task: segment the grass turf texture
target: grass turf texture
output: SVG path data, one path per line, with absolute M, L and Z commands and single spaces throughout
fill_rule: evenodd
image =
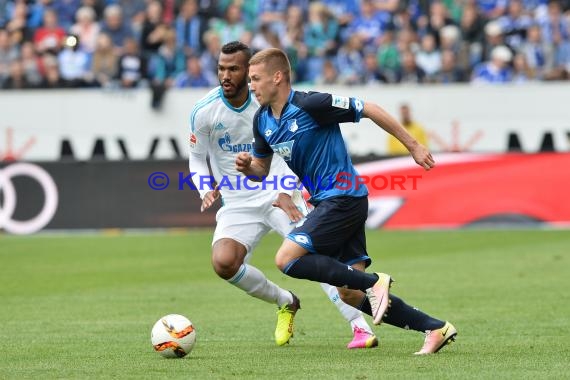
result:
M 371 269 L 391 273 L 396 280 L 392 292 L 435 316 L 451 320 L 459 330 L 458 341 L 429 357 L 413 357 L 424 341 L 421 334 L 384 325 L 374 328 L 381 341 L 379 348 L 353 351 L 344 348 L 351 337 L 350 328 L 316 283 L 288 278 L 276 270 L 272 257 L 281 240 L 277 235 L 269 235 L 256 251 L 253 262 L 277 283 L 296 292 L 302 300 L 302 310 L 297 314 L 294 338 L 289 346 L 276 347 L 273 340 L 276 307 L 251 298 L 216 277 L 210 266 L 210 231 L 195 231 L 177 235 L 158 234 L 117 236 L 19 237 L 0 236 L 0 378 L 130 378 L 135 379 L 172 378 L 221 379 L 246 378 L 288 379 L 467 378 L 567 378 L 570 353 L 568 316 L 570 312 L 570 231 L 472 231 L 446 232 L 392 232 L 372 231 L 368 233 L 369 252 L 375 260 Z M 191 318 L 197 329 L 197 346 L 185 359 L 164 359 L 152 350 L 149 330 L 158 318 L 167 313 L 179 313 Z

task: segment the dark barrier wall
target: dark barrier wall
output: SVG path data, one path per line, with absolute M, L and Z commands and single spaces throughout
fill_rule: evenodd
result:
M 215 210 L 200 213 L 201 201 L 197 191 L 189 189 L 187 185 L 184 190 L 178 190 L 178 172 L 188 173 L 187 161 L 179 161 L 136 161 L 48 163 L 36 164 L 47 171 L 56 184 L 59 197 L 57 210 L 46 228 L 63 228 L 67 229 L 98 228 L 190 227 L 211 226 L 215 223 Z M 17 206 L 11 219 L 20 221 L 32 218 L 42 210 L 46 199 L 44 192 L 38 181 L 27 175 L 19 175 L 12 178 L 17 195 Z M 160 191 L 150 189 L 148 182 L 149 175 L 155 172 L 164 172 L 170 179 L 170 185 L 165 189 Z M 0 167 L 7 168 L 14 164 L 2 164 Z
M 376 160 L 358 165 L 360 176 L 351 180 L 353 185 L 366 182 L 369 193 L 369 213 L 367 226 L 371 228 L 404 229 L 427 228 L 458 228 L 479 224 L 526 224 L 560 226 L 570 226 L 570 203 L 567 198 L 570 185 L 570 153 L 511 154 L 482 154 L 463 153 L 435 155 L 436 168 L 428 173 L 416 164 L 410 157 Z M 0 231 L 23 234 L 35 232 L 44 228 L 57 229 L 212 227 L 215 223 L 215 213 L 220 204 L 205 213 L 200 213 L 201 201 L 196 190 L 192 190 L 187 182 L 179 179 L 189 175 L 186 160 L 172 161 L 108 161 L 31 163 L 17 162 L 0 164 Z M 164 190 L 153 190 L 150 186 L 165 187 Z

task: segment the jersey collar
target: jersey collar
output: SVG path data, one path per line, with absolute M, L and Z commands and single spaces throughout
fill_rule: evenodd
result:
M 222 87 L 220 85 L 219 89 L 219 93 L 222 100 L 225 105 L 231 110 L 235 112 L 240 113 L 244 111 L 250 105 L 252 98 L 251 91 L 248 90 L 248 96 L 246 101 L 243 105 L 238 108 L 235 107 L 230 104 L 225 97 L 223 93 Z
M 281 116 L 280 119 L 282 118 L 288 106 L 291 102 L 295 93 L 295 92 L 292 88 L 291 90 L 286 103 L 285 103 L 281 112 Z M 268 115 L 275 120 L 278 121 L 279 119 L 276 119 L 272 113 L 271 109 L 272 108 L 268 106 L 267 109 Z

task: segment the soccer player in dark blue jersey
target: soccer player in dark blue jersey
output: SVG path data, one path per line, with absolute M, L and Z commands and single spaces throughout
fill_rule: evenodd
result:
M 360 121 L 361 117 L 366 117 L 395 137 L 408 149 L 416 163 L 429 171 L 436 164 L 429 151 L 412 137 L 398 121 L 377 105 L 354 98 L 323 93 L 294 91 L 291 87 L 289 62 L 285 53 L 278 49 L 264 49 L 251 58 L 249 72 L 251 88 L 262 107 L 258 110 L 254 119 L 254 142 L 253 157 L 245 152 L 236 156 L 236 169 L 249 176 L 260 179 L 268 174 L 274 152 L 283 157 L 291 169 L 301 180 L 311 196 L 310 201 L 315 207 L 303 224 L 291 231 L 276 254 L 275 261 L 280 270 L 291 277 L 327 283 L 338 287 L 342 300 L 372 316 L 375 324 L 383 322 L 399 327 L 424 332 L 426 336 L 423 347 L 415 354 L 427 354 L 436 352 L 456 337 L 457 331 L 451 323 L 436 319 L 406 304 L 403 300 L 389 293 L 392 277 L 383 273 L 366 273 L 365 268 L 372 262 L 366 251 L 365 227 L 368 211 L 367 188 L 352 164 L 340 131 L 339 123 Z

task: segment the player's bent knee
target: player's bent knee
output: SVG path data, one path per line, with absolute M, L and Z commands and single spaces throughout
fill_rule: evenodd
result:
M 214 270 L 218 276 L 226 280 L 232 278 L 238 271 L 241 265 L 243 264 L 246 253 L 245 247 L 240 245 L 236 247 L 237 242 L 232 242 L 226 243 L 222 242 L 216 243 L 213 248 L 212 259 L 212 265 Z
M 290 260 L 287 260 L 287 256 L 283 254 L 280 254 L 280 251 L 276 254 L 275 259 L 275 263 L 278 268 L 283 272 L 287 265 Z
M 227 280 L 233 277 L 237 272 L 242 263 L 238 262 L 234 262 L 220 261 L 213 258 L 212 263 L 213 268 L 216 274 L 223 279 Z
M 275 263 L 278 268 L 284 273 L 289 265 L 297 259 L 306 254 L 307 252 L 304 248 L 289 240 L 285 240 L 275 256 Z

